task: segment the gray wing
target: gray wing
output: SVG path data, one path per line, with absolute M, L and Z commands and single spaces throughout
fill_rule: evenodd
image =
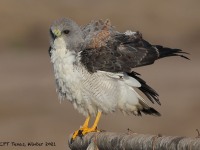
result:
M 188 59 L 187 57 L 179 54 L 186 53 L 179 49 L 174 49 L 168 48 L 158 45 L 152 45 L 143 39 L 141 34 L 138 31 L 133 34 L 129 34 L 129 35 L 122 33 L 111 31 L 107 28 L 105 28 L 89 38 L 85 47 L 82 51 L 81 56 L 81 61 L 85 66 L 89 72 L 95 72 L 98 70 L 112 72 L 125 72 L 130 73 L 132 70 L 132 68 L 148 65 L 152 64 L 156 60 L 160 58 L 171 56 L 180 56 Z

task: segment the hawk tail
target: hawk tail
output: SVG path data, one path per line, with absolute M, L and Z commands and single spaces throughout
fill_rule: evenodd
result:
M 137 88 L 141 91 L 142 91 L 151 102 L 154 103 L 154 101 L 158 103 L 160 106 L 161 104 L 159 100 L 159 96 L 157 92 L 147 84 L 144 80 L 139 77 L 140 74 L 137 73 L 133 71 L 131 73 L 127 73 L 128 75 L 134 78 L 138 81 L 140 82 L 141 86 L 142 87 Z
M 160 45 L 154 45 L 157 49 L 159 53 L 159 58 L 158 59 L 166 57 L 175 56 L 179 56 L 186 59 L 191 60 L 189 58 L 182 54 L 190 54 L 183 51 L 180 49 L 175 49 L 164 47 Z
M 161 116 L 161 115 L 158 111 L 151 107 L 147 108 L 143 108 L 141 111 L 145 114 L 156 116 Z M 139 112 L 139 114 L 140 114 L 140 113 Z

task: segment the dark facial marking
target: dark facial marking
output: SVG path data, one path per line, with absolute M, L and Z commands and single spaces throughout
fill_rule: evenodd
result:
M 53 33 L 51 29 L 50 30 L 50 35 L 54 40 L 56 37 Z

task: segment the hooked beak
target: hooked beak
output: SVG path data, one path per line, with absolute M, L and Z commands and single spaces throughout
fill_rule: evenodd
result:
M 53 34 L 57 37 L 61 36 L 61 31 L 59 29 L 55 29 L 51 32 L 53 32 Z

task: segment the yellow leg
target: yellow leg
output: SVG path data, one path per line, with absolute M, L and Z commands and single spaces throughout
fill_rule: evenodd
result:
M 89 123 L 90 117 L 91 116 L 88 116 L 85 121 L 82 127 L 83 128 L 87 128 Z
M 96 129 L 97 131 L 97 126 L 99 122 L 101 116 L 101 112 L 99 110 L 98 113 L 94 122 L 93 126 L 90 128 L 88 129 L 92 130 L 88 132 L 95 132 Z
M 94 123 L 91 128 L 88 128 L 88 124 L 90 119 L 90 116 L 87 117 L 83 125 L 80 129 L 75 131 L 72 137 L 72 142 L 76 137 L 81 135 L 82 136 L 90 132 L 100 132 L 97 130 L 97 126 L 101 116 L 101 112 L 98 112 L 98 113 L 94 122 Z
M 98 113 L 94 122 L 94 123 L 91 128 L 87 128 L 87 129 L 82 131 L 82 135 L 84 135 L 90 132 L 100 132 L 97 130 L 97 126 L 101 116 L 101 112 L 98 111 Z

